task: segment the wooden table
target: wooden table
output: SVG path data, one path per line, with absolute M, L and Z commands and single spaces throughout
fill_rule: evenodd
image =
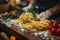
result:
M 38 37 L 36 37 L 30 34 L 30 32 L 22 32 L 15 27 L 11 27 L 10 29 L 18 33 L 19 34 L 23 35 L 24 36 L 30 40 L 42 40 Z
M 10 36 L 13 36 L 11 35 L 16 36 L 17 40 L 42 40 L 38 37 L 36 37 L 32 35 L 28 32 L 22 32 L 19 30 L 15 28 L 17 27 L 10 27 L 10 28 L 5 25 L 0 23 L 0 32 L 5 32 L 10 33 Z
M 8 37 L 13 36 L 14 36 L 18 39 L 16 40 L 41 40 L 41 38 L 40 37 L 36 37 L 30 34 L 30 32 L 22 32 L 15 27 L 10 27 L 10 28 L 5 25 L 1 23 L 0 24 L 0 32 L 5 32 L 9 34 L 7 35 L 11 35 Z M 56 36 L 54 36 L 54 40 L 58 40 Z
M 39 37 L 36 37 L 30 34 L 30 32 L 22 32 L 15 27 L 11 27 L 10 29 L 18 33 L 19 34 L 20 34 L 26 37 L 27 38 L 29 39 L 27 40 L 43 40 Z M 57 36 L 52 36 L 54 35 L 48 34 L 55 39 L 52 40 L 57 40 Z

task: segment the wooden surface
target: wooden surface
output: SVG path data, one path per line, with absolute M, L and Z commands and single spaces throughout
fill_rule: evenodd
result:
M 23 35 L 24 36 L 30 40 L 42 40 L 38 37 L 36 37 L 30 34 L 30 32 L 22 32 L 19 30 L 15 28 L 17 27 L 12 27 L 9 29 L 11 29 L 19 34 Z
M 24 36 L 16 32 L 10 28 L 9 28 L 5 25 L 0 23 L 0 32 L 5 32 L 6 33 L 8 37 L 13 36 L 15 36 L 17 40 L 28 40 L 28 38 L 24 37 Z
M 9 37 L 13 35 L 14 36 L 16 36 L 17 40 L 39 40 L 41 39 L 32 35 L 28 32 L 24 32 L 24 33 L 17 29 L 15 28 L 17 27 L 12 27 L 8 28 L 7 26 L 0 23 L 0 32 L 4 32 L 8 33 Z M 10 34 L 10 35 L 9 36 L 9 34 Z
M 10 28 L 5 25 L 0 23 L 0 32 L 5 32 L 10 38 L 10 36 L 14 36 L 18 39 L 16 40 L 41 40 L 40 37 L 36 37 L 30 34 L 30 32 L 21 32 L 20 30 L 15 27 L 10 27 Z M 58 40 L 56 35 L 55 37 L 54 35 L 54 40 Z M 52 36 L 51 34 L 50 36 Z

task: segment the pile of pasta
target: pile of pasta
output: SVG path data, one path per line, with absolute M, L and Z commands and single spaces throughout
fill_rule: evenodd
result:
M 37 20 L 33 15 L 32 13 L 23 13 L 23 15 L 22 13 L 16 21 L 21 24 L 23 28 L 30 29 L 35 29 L 42 30 L 48 28 L 48 24 L 49 26 L 48 22 L 50 21 L 46 20 L 44 20 L 40 19 L 42 20 Z

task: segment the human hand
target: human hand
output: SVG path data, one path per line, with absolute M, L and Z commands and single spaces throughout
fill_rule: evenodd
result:
M 39 14 L 37 14 L 37 18 L 41 20 L 42 19 L 47 19 L 51 16 L 51 12 L 49 12 L 48 10 Z
M 24 7 L 23 10 L 26 11 L 31 9 L 33 7 L 31 6 L 26 6 L 28 7 Z

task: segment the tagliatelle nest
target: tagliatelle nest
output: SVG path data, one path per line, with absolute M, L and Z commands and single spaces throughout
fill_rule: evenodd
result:
M 36 29 L 40 29 L 38 30 L 46 29 L 47 28 L 49 24 L 47 23 L 50 21 L 46 20 L 41 20 L 43 19 L 39 20 L 35 19 L 35 18 L 32 13 L 23 13 L 23 15 L 22 13 L 16 21 L 19 23 L 21 23 L 21 24 L 23 28 L 31 29 L 29 28 Z

